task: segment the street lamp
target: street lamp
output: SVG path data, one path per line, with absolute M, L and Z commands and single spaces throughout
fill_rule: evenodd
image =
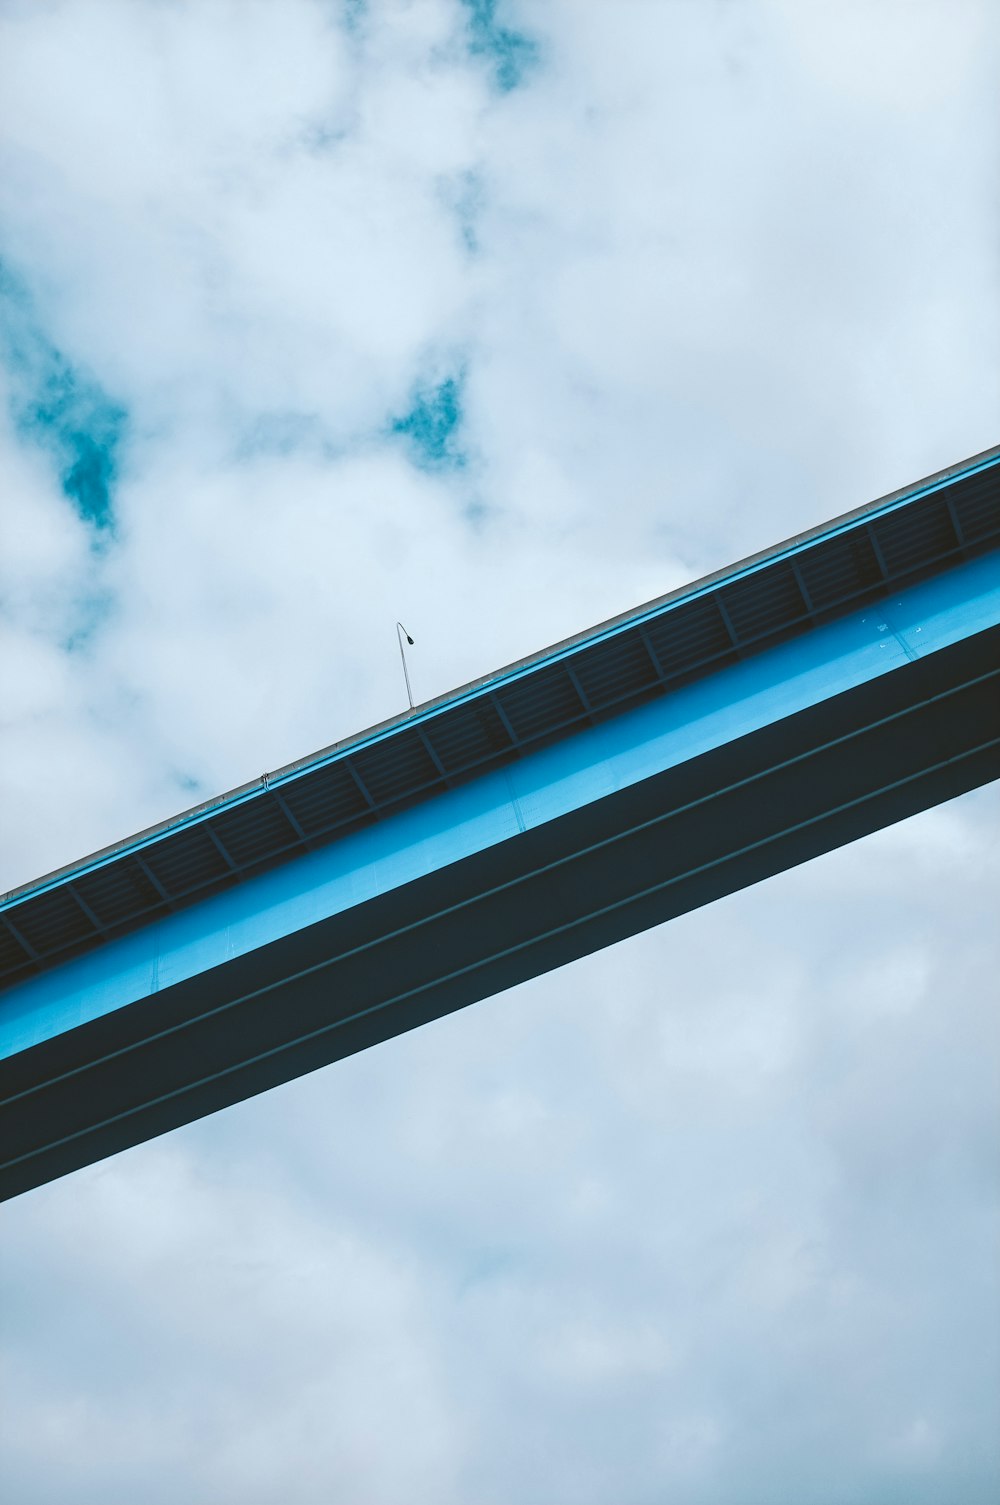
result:
M 396 624 L 400 652 L 410 709 L 414 709 L 414 703 L 403 643 L 404 636 L 410 646 L 414 646 L 414 640 L 398 620 Z

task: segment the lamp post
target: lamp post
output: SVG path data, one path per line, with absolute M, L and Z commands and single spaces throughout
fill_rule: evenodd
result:
M 414 646 L 414 640 L 399 621 L 396 622 L 397 635 L 410 709 L 414 709 L 414 703 L 403 641 L 404 636 L 410 646 Z

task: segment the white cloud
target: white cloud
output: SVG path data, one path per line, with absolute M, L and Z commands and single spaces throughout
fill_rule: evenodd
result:
M 28 433 L 15 361 L 3 430 L 3 876 L 12 884 L 399 709 L 403 701 L 392 623 L 410 627 L 417 695 L 437 692 L 996 441 L 1000 307 L 995 264 L 997 18 L 990 4 L 503 5 L 478 11 L 537 45 L 516 89 L 460 3 L 74 4 L 0 8 L 3 255 L 48 360 L 127 413 L 111 478 L 115 533 L 98 538 L 61 488 L 58 458 Z M 4 1207 L 8 1406 L 2 1449 L 17 1500 L 521 1500 L 848 1501 L 987 1501 L 1000 1474 L 996 1160 L 996 791 L 987 791 Z M 452 380 L 462 412 L 441 455 L 391 426 Z

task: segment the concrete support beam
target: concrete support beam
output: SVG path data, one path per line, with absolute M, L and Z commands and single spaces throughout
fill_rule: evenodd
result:
M 0 995 L 0 1196 L 8 1197 L 479 1000 L 1000 776 L 1000 554 L 994 550 L 639 705 L 581 728 L 508 763 L 43 970 Z

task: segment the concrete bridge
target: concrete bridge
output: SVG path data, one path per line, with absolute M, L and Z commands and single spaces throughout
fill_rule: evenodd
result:
M 192 810 L 3 897 L 0 917 L 0 1196 L 11 1196 L 485 997 L 1000 776 L 1000 450 L 996 448 Z

